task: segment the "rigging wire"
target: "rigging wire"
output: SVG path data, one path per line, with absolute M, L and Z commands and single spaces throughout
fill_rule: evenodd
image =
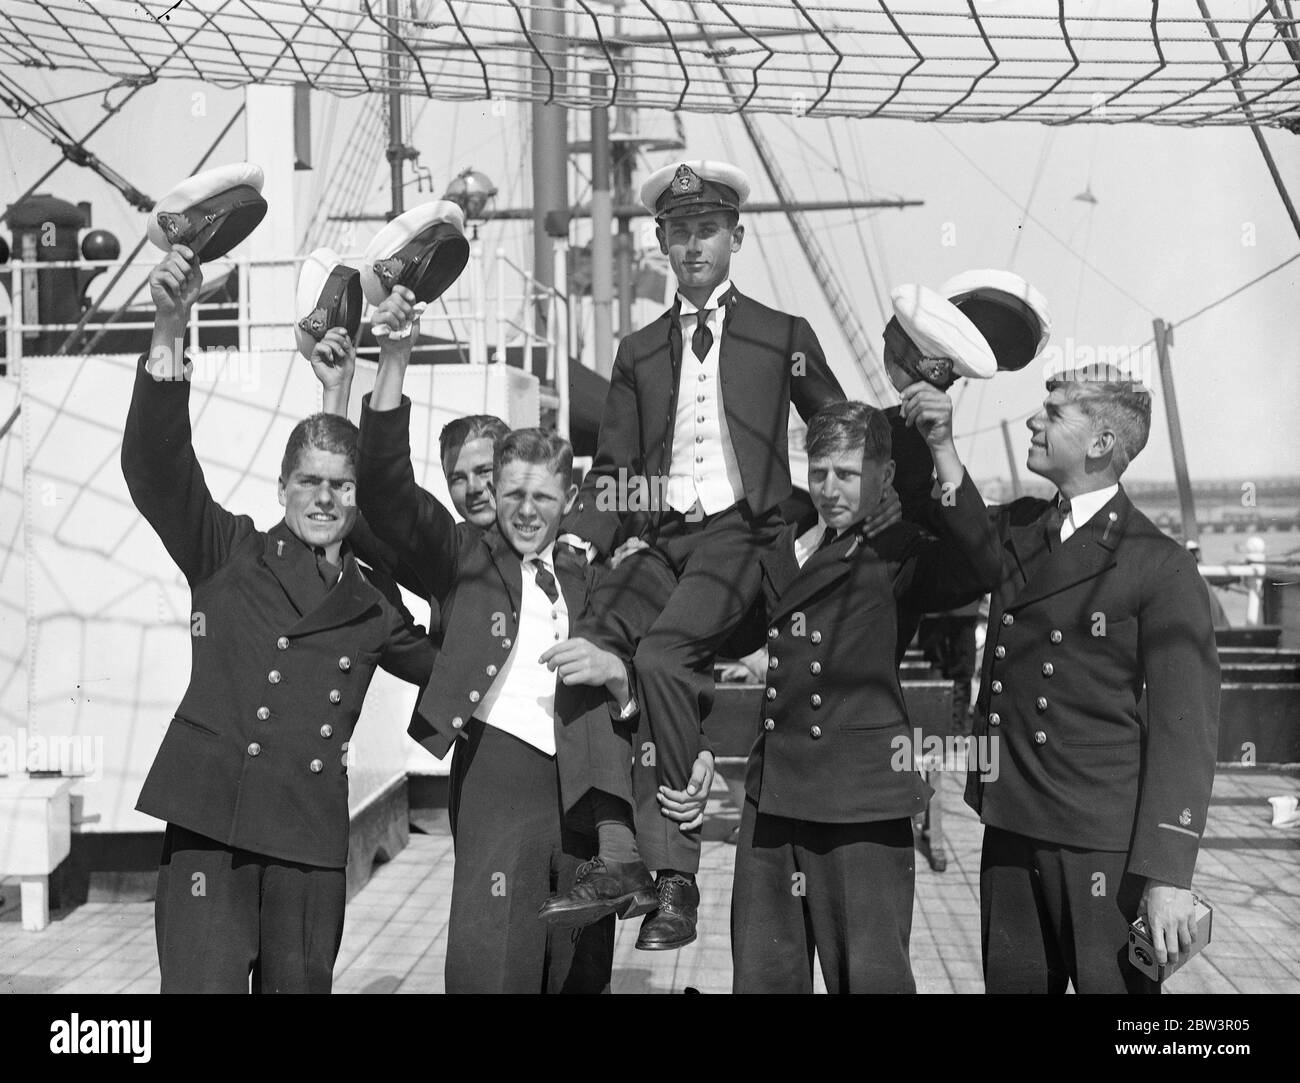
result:
M 1038 160 L 1021 212 L 1021 217 L 1007 262 L 1007 270 L 1013 270 L 1020 245 L 1024 235 L 1024 224 L 1042 178 L 1051 148 L 1055 140 L 1056 128 L 1049 128 L 1045 134 Z
M 870 283 L 872 296 L 876 303 L 882 324 L 886 323 L 888 319 L 884 305 L 884 295 L 876 275 L 861 226 L 861 216 L 855 213 L 852 219 L 856 236 Z M 832 125 L 829 121 L 824 124 L 830 138 L 846 200 L 852 199 L 847 174 L 843 168 L 838 145 Z
M 772 270 L 777 264 L 769 257 L 763 231 L 755 230 L 752 234 L 758 246 L 759 254 L 776 303 L 784 310 L 787 306 L 785 291 Z M 734 146 L 727 128 L 719 121 L 717 122 L 724 153 L 729 161 L 735 161 Z
M 1168 324 L 1172 328 L 1182 327 L 1229 300 L 1235 297 L 1300 259 L 1299 251 L 1259 275 L 1189 314 Z M 964 439 L 996 429 L 1002 424 L 999 422 L 974 429 L 956 435 L 955 439 Z M 1004 419 L 1012 422 L 1025 420 L 1038 410 L 1038 406 L 1012 418 Z M 1141 350 L 1154 345 L 1154 338 L 1149 338 L 1135 348 Z
M 1020 207 L 1021 202 L 992 177 L 959 146 L 942 131 L 938 125 L 931 125 L 929 129 L 935 132 L 943 139 L 978 173 L 993 187 L 1013 204 Z M 1085 266 L 1105 282 L 1148 314 L 1154 317 L 1156 313 L 1151 307 L 1136 297 L 1108 275 L 1085 260 Z M 1082 258 L 1071 247 L 1068 242 L 1062 239 L 1041 220 L 1026 210 L 1025 217 L 1040 227 L 1044 233 L 1077 259 Z

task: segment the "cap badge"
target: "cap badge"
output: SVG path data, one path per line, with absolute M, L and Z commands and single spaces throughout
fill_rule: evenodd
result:
M 682 164 L 678 168 L 672 182 L 672 191 L 678 195 L 690 195 L 697 194 L 702 191 L 703 185 L 700 178 L 689 166 Z
M 1192 821 L 1192 816 L 1189 808 L 1185 808 L 1179 815 L 1179 822 L 1184 828 L 1190 825 Z

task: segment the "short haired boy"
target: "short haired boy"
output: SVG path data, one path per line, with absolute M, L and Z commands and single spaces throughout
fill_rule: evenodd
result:
M 1029 419 L 1028 469 L 1058 487 L 1054 499 L 1025 498 L 995 510 L 994 523 L 1002 543 L 1002 568 L 991 601 L 975 733 L 979 740 L 998 736 L 1002 752 L 998 778 L 967 777 L 966 798 L 985 824 L 980 887 L 984 974 L 987 992 L 1064 992 L 1145 993 L 1160 989 L 1127 960 L 1128 923 L 1145 913 L 1159 964 L 1180 957 L 1196 939 L 1191 882 L 1210 803 L 1217 747 L 1220 670 L 1206 587 L 1190 554 L 1133 506 L 1119 479 L 1148 440 L 1151 394 L 1123 374 L 1103 366 L 1050 380 L 1044 406 Z
M 376 666 L 421 685 L 432 668 L 433 648 L 405 611 L 392 581 L 359 565 L 348 540 L 356 523 L 356 429 L 345 418 L 319 413 L 295 426 L 284 453 L 278 488 L 285 519 L 265 533 L 247 516 L 231 514 L 212 497 L 191 445 L 188 364 L 177 349 L 202 282 L 194 251 L 178 244 L 149 275 L 156 310 L 151 354 L 140 362 L 122 444 L 122 467 L 132 499 L 189 582 L 195 611 L 205 616 L 205 635 L 194 636 L 191 680 L 144 783 L 137 809 L 167 822 L 155 903 L 162 992 L 249 992 L 291 992 L 328 992 L 342 933 L 349 829 L 347 759 L 349 741 Z
M 866 540 L 858 527 L 893 476 L 890 422 L 882 411 L 859 402 L 831 404 L 815 415 L 808 425 L 809 491 L 819 511 L 819 522 L 803 534 L 788 526 L 761 562 L 769 662 L 759 735 L 749 759 L 732 897 L 731 929 L 735 992 L 811 992 L 814 951 L 830 992 L 915 992 L 908 952 L 915 881 L 911 816 L 923 811 L 929 791 L 913 767 L 912 734 L 894 659 L 899 607 L 946 608 L 978 597 L 996 581 L 1000 557 L 984 504 L 957 456 L 951 433 L 951 400 L 932 386 L 919 382 L 902 391 L 902 418 L 924 436 L 933 454 L 943 495 L 936 514 L 943 537 L 933 537 L 912 524 L 898 523 Z
M 574 930 L 538 922 L 537 910 L 552 892 L 569 890 L 612 822 L 630 821 L 630 723 L 620 717 L 633 699 L 626 667 L 615 655 L 568 636 L 569 624 L 586 606 L 593 569 L 554 560 L 554 545 L 561 518 L 577 494 L 571 482 L 572 451 L 567 441 L 538 429 L 512 431 L 497 446 L 494 466 L 496 519 L 487 529 L 455 522 L 445 508 L 415 481 L 409 442 L 410 400 L 400 393 L 409 357 L 409 340 L 391 334 L 385 339 L 373 393 L 363 404 L 359 501 L 375 530 L 428 583 L 447 583 L 446 592 L 432 599 L 441 607 L 443 643 L 410 733 L 437 756 L 453 748 L 450 804 L 456 853 L 446 964 L 447 991 L 598 992 L 610 983 L 614 917 Z M 401 333 L 414 315 L 411 299 L 400 286 L 394 290 L 387 328 Z M 626 908 L 645 913 L 655 905 L 654 885 L 648 876 L 625 900 Z M 591 774 L 591 762 L 606 764 L 604 773 Z

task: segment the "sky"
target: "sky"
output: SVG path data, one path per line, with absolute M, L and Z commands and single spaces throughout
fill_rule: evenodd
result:
M 925 204 L 904 210 L 819 213 L 809 219 L 868 335 L 878 342 L 891 289 L 906 282 L 936 287 L 956 272 L 974 268 L 1005 268 L 1025 276 L 1050 302 L 1054 357 L 1086 358 L 1089 351 L 1144 347 L 1150 363 L 1153 318 L 1176 324 L 1171 357 L 1192 478 L 1300 476 L 1300 344 L 1294 317 L 1300 302 L 1300 259 L 1227 301 L 1221 298 L 1300 251 L 1300 243 L 1247 127 L 1178 129 L 1142 125 L 936 124 L 762 116 L 759 124 L 798 199 L 909 198 Z M 189 173 L 242 99 L 242 92 L 171 79 L 143 90 L 87 144 L 130 182 L 156 199 Z M 408 204 L 437 196 L 456 173 L 471 164 L 496 180 L 501 206 L 529 206 L 528 106 L 412 101 L 413 143 L 432 178 L 433 195 L 408 184 Z M 783 215 L 753 215 L 732 275 L 740 289 L 765 302 L 807 317 L 850 395 L 864 387 L 829 309 Z M 1010 419 L 1023 472 L 1024 419 L 1044 396 L 1042 365 L 1037 362 L 1021 372 L 954 389 L 959 450 L 977 478 L 1008 476 L 998 420 Z M 335 160 L 352 145 L 374 145 L 351 207 L 381 213 L 389 206 L 382 134 L 359 120 L 363 102 L 313 94 L 314 169 L 297 174 L 298 219 L 302 226 L 329 192 Z M 731 159 L 751 176 L 754 201 L 775 198 L 739 121 L 732 116 L 680 115 L 688 157 Z M 92 173 L 65 163 L 40 190 L 94 204 L 95 226 L 116 232 L 127 251 L 144 230 L 144 218 Z M 0 200 L 9 203 L 57 159 L 58 151 L 22 121 L 0 121 Z M 1152 441 L 1130 468 L 1131 478 L 1172 479 L 1173 471 L 1162 396 L 1157 387 Z M 498 247 L 518 264 L 531 261 L 531 225 L 493 221 L 483 228 L 489 285 Z M 30 72 L 30 91 L 45 102 L 103 85 L 74 72 Z M 1300 137 L 1269 128 L 1265 136 L 1294 198 L 1300 198 Z M 70 131 L 85 132 L 104 115 L 99 94 L 53 107 Z M 672 136 L 676 130 L 673 114 L 645 111 L 635 118 L 642 135 Z M 210 165 L 243 159 L 243 122 L 223 140 Z M 588 159 L 578 158 L 570 196 L 588 197 Z M 661 152 L 642 161 L 635 182 L 674 157 Z M 587 117 L 571 112 L 571 139 L 587 138 Z M 652 320 L 660 306 L 641 300 L 636 322 Z M 362 225 L 353 238 L 359 251 L 374 227 Z M 574 239 L 585 242 L 589 226 L 578 223 Z M 1075 199 L 1087 189 L 1096 203 Z

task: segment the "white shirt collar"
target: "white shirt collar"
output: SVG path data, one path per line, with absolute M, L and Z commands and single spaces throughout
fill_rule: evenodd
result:
M 704 308 L 717 310 L 720 306 L 721 300 L 732 287 L 731 279 L 727 279 L 718 286 L 710 297 Z M 678 291 L 677 297 L 680 304 L 679 314 L 683 316 L 696 314 L 700 309 Z
M 1076 531 L 1091 519 L 1107 503 L 1117 494 L 1119 488 L 1118 484 L 1113 484 L 1107 487 L 1078 495 L 1070 501 L 1070 511 L 1069 520 Z

